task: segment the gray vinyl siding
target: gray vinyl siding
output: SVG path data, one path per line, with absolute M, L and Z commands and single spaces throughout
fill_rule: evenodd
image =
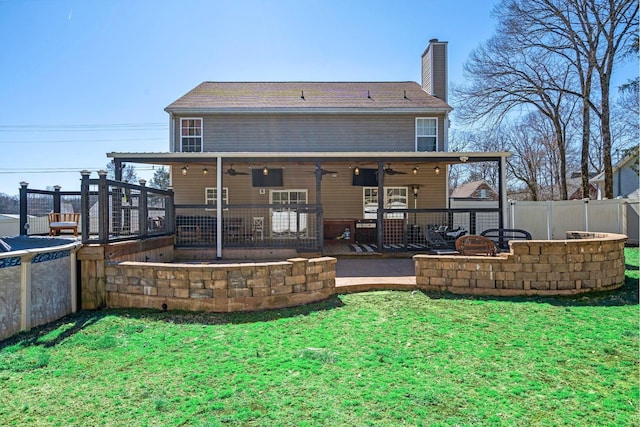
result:
M 424 114 L 386 115 L 311 115 L 281 114 L 277 115 L 227 114 L 223 115 L 203 115 L 204 152 L 252 152 L 335 152 L 358 151 L 368 152 L 383 151 L 415 151 L 415 117 L 437 117 L 439 151 L 444 151 L 444 115 Z M 175 116 L 175 151 L 180 152 L 180 116 Z
M 286 165 L 283 173 L 284 181 L 283 187 L 266 188 L 265 194 L 261 196 L 259 188 L 252 187 L 251 175 L 242 175 L 230 176 L 223 173 L 223 187 L 227 187 L 229 192 L 229 204 L 269 204 L 269 189 L 286 190 L 307 190 L 307 203 L 316 204 L 314 164 L 303 165 Z M 352 170 L 347 163 L 335 165 L 322 165 L 325 169 L 337 172 L 335 178 L 332 173 L 323 176 L 321 190 L 321 201 L 323 206 L 325 219 L 361 219 L 363 215 L 363 186 L 352 186 Z M 446 208 L 446 167 L 440 164 L 441 172 L 438 176 L 434 174 L 432 164 L 424 164 L 416 176 L 411 173 L 412 164 L 394 165 L 393 169 L 409 173 L 405 175 L 385 176 L 384 187 L 406 186 L 409 194 L 408 207 L 413 208 L 412 184 L 420 184 L 417 208 Z M 210 172 L 205 177 L 196 165 L 190 167 L 188 175 L 182 176 L 178 167 L 174 168 L 172 180 L 176 204 L 203 204 L 205 200 L 204 188 L 216 186 L 216 175 L 212 166 L 208 166 Z M 249 172 L 249 165 L 233 164 L 236 171 Z M 359 165 L 363 167 L 375 168 L 375 165 Z M 279 165 L 268 165 L 274 168 Z M 229 165 L 222 166 L 227 169 Z
M 446 102 L 448 98 L 447 75 L 447 43 L 436 43 L 429 46 L 422 59 L 422 86 L 426 92 L 440 98 Z

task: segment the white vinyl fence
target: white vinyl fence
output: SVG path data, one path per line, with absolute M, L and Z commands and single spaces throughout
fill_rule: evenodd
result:
M 538 202 L 528 201 L 509 201 L 506 222 L 506 227 L 522 229 L 529 231 L 534 239 L 564 239 L 567 231 L 580 231 L 603 232 L 626 234 L 629 238 L 628 243 L 638 245 L 639 200 L 627 199 L 614 199 L 612 200 L 542 201 Z

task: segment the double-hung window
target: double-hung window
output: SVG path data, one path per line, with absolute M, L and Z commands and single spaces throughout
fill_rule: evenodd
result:
M 213 187 L 206 187 L 205 190 L 205 205 L 210 206 L 212 207 L 207 209 L 215 210 L 217 206 L 217 188 Z M 228 204 L 228 188 L 225 186 L 222 190 L 222 205 L 224 206 Z
M 384 187 L 384 192 L 385 196 L 383 205 L 384 209 L 408 209 L 408 187 Z M 364 218 L 367 219 L 373 219 L 377 218 L 378 198 L 378 187 L 363 187 L 363 196 Z M 387 213 L 384 218 L 391 219 L 400 219 L 404 218 L 404 213 Z
M 437 118 L 416 118 L 416 151 L 421 152 L 438 152 L 437 127 L 438 127 Z
M 202 118 L 182 118 L 180 124 L 181 129 L 180 134 L 181 152 L 203 152 L 202 129 Z

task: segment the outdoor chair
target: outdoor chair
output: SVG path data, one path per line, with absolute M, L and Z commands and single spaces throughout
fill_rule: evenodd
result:
M 494 242 L 500 250 L 504 251 L 508 251 L 510 249 L 509 244 L 509 240 L 531 240 L 532 238 L 531 234 L 527 230 L 517 229 L 495 228 L 493 229 L 488 229 L 483 231 L 480 235 L 488 238 Z
M 440 250 L 451 251 L 452 249 L 448 242 L 437 232 L 433 230 L 426 230 L 425 235 L 425 242 L 429 249 L 438 252 L 442 252 Z
M 48 213 L 49 229 L 49 235 L 53 236 L 57 234 L 63 230 L 70 230 L 74 232 L 74 236 L 78 237 L 78 226 L 80 219 L 80 213 Z
M 456 249 L 461 255 L 472 256 L 495 256 L 497 252 L 497 248 L 493 241 L 483 236 L 475 235 L 466 235 L 457 239 L 455 243 Z

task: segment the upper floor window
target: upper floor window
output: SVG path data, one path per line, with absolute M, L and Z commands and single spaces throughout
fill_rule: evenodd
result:
M 416 118 L 416 151 L 423 152 L 434 152 L 438 151 L 437 140 L 437 118 Z
M 181 149 L 182 152 L 202 152 L 202 118 L 183 118 L 181 121 L 181 131 L 180 135 Z

